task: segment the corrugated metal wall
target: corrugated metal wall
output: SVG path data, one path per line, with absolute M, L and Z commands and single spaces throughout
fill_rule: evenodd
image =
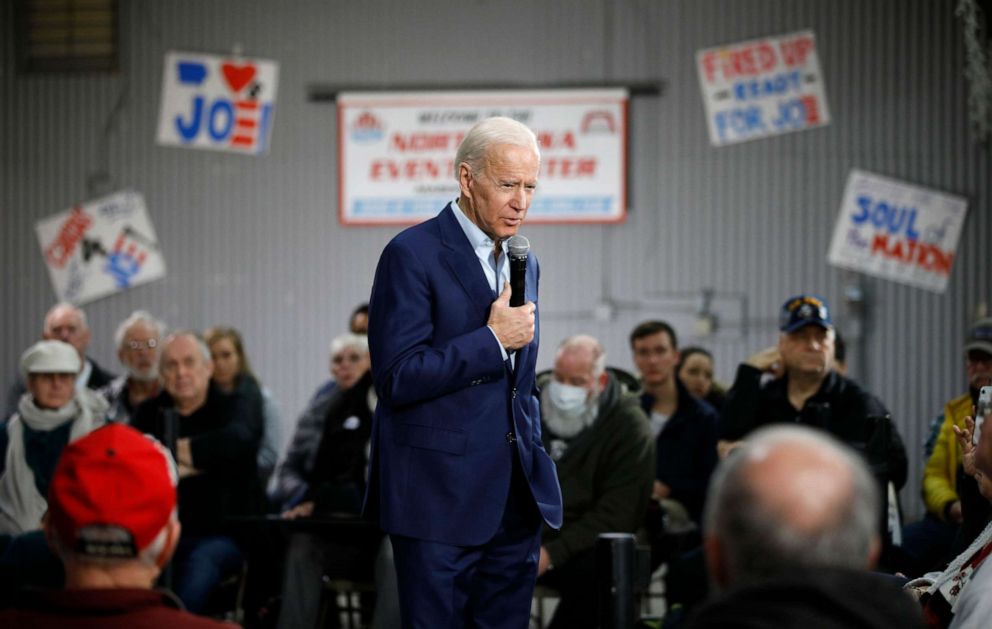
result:
M 149 2 L 121 1 L 123 71 L 113 76 L 16 76 L 13 67 L 10 3 L 4 3 L 0 101 L 0 261 L 3 265 L 0 383 L 12 379 L 20 351 L 34 339 L 53 296 L 32 229 L 35 221 L 98 194 L 130 186 L 145 194 L 170 269 L 168 278 L 86 306 L 94 331 L 93 356 L 116 366 L 110 339 L 115 325 L 136 307 L 146 307 L 178 327 L 233 323 L 244 331 L 253 364 L 280 401 L 288 425 L 326 372 L 326 342 L 343 327 L 351 306 L 367 298 L 377 254 L 395 228 L 341 228 L 336 221 L 335 107 L 307 101 L 308 86 L 521 83 L 540 87 L 569 82 L 666 81 L 662 97 L 636 97 L 631 103 L 630 218 L 624 225 L 607 227 L 532 227 L 525 229 L 542 261 L 543 367 L 550 366 L 553 345 L 564 335 L 584 330 L 603 338 L 615 365 L 630 368 L 626 334 L 637 321 L 650 317 L 669 318 L 687 342 L 700 341 L 716 350 L 719 375 L 729 381 L 739 360 L 775 339 L 774 322 L 779 304 L 791 293 L 813 290 L 831 298 L 841 326 L 851 337 L 855 374 L 890 405 L 909 448 L 914 471 L 921 469 L 920 446 L 927 420 L 965 386 L 960 344 L 967 319 L 989 300 L 990 156 L 971 139 L 966 118 L 961 29 L 953 14 L 955 0 L 726 0 L 590 0 L 286 2 L 235 0 Z M 839 271 L 824 262 L 848 171 L 860 168 L 967 196 L 971 205 L 949 289 L 940 295 Z M 693 55 L 700 48 L 806 28 L 815 31 L 832 117 L 829 127 L 717 149 L 708 144 Z M 280 61 L 280 85 L 270 154 L 260 158 L 159 147 L 154 144 L 164 52 L 173 50 L 225 53 L 240 45 L 245 54 Z M 693 339 L 693 316 L 702 288 L 713 288 L 722 326 L 712 338 Z M 866 294 L 863 324 L 843 298 L 850 287 Z M 903 498 L 911 514 L 918 509 L 916 472 Z

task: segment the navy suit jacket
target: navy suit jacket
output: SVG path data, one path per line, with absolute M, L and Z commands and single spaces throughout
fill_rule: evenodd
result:
M 510 487 L 514 447 L 538 510 L 549 525 L 558 529 L 562 518 L 561 495 L 555 467 L 542 445 L 535 367 L 539 338 L 539 327 L 531 343 L 517 351 L 512 372 L 503 360 L 498 341 L 486 324 L 495 295 L 472 248 L 449 205 L 436 217 L 402 232 L 385 247 L 379 262 L 370 299 L 369 345 L 378 404 L 374 415 L 365 513 L 388 533 L 455 545 L 477 545 L 487 542 L 498 529 Z M 527 260 L 526 297 L 537 305 L 539 269 L 533 254 Z M 508 443 L 508 432 L 515 434 L 516 444 Z

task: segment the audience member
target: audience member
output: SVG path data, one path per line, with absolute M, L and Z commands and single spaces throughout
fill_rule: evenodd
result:
M 176 469 L 165 448 L 130 427 L 112 424 L 96 430 L 66 447 L 53 476 L 49 493 L 49 510 L 44 523 L 47 538 L 65 566 L 65 589 L 60 591 L 30 591 L 19 599 L 15 608 L 0 611 L 0 626 L 26 628 L 56 627 L 64 629 L 96 627 L 202 629 L 233 626 L 181 612 L 180 605 L 170 594 L 151 589 L 176 547 L 181 529 L 176 516 Z
M 664 510 L 680 512 L 687 515 L 694 523 L 699 523 L 710 476 L 717 460 L 716 444 L 718 416 L 711 406 L 693 396 L 676 375 L 676 368 L 680 360 L 676 333 L 670 325 L 662 321 L 648 321 L 637 325 L 629 336 L 634 362 L 641 374 L 643 389 L 641 404 L 650 421 L 652 432 L 656 440 L 656 466 L 654 487 L 652 497 L 661 502 Z
M 878 487 L 863 460 L 856 453 L 824 433 L 800 426 L 773 426 L 755 432 L 746 443 L 721 463 L 714 476 L 706 507 L 704 544 L 711 583 L 719 595 L 699 610 L 688 626 L 695 628 L 711 627 L 880 628 L 923 626 L 920 612 L 888 577 L 869 572 L 880 553 L 880 537 L 875 523 L 880 503 Z
M 982 319 L 970 327 L 964 346 L 965 369 L 968 382 L 968 391 L 945 403 L 943 415 L 944 419 L 938 437 L 923 473 L 923 496 L 927 511 L 926 516 L 918 523 L 907 527 L 906 549 L 922 561 L 922 569 L 927 570 L 943 564 L 949 556 L 966 548 L 989 522 L 990 504 L 980 494 L 976 480 L 962 471 L 962 451 L 955 437 L 954 428 L 963 428 L 965 417 L 970 416 L 981 387 L 992 385 L 992 319 Z
M 984 627 L 988 622 L 988 615 L 977 616 L 977 612 L 987 606 L 989 584 L 987 571 L 978 571 L 987 564 L 986 559 L 992 552 L 992 523 L 990 523 L 963 552 L 950 562 L 942 572 L 933 572 L 908 582 L 904 588 L 919 596 L 928 624 L 932 627 L 944 629 L 950 626 L 967 627 Z M 962 455 L 961 461 L 963 473 L 975 479 L 982 497 L 987 501 L 992 500 L 992 443 L 984 428 L 977 446 L 973 442 L 974 423 L 970 416 L 966 416 L 961 426 L 952 427 Z
M 160 391 L 159 372 L 159 345 L 165 332 L 165 325 L 144 310 L 136 310 L 119 325 L 115 333 L 115 343 L 119 360 L 127 373 L 114 379 L 99 391 L 110 404 L 106 419 L 111 422 L 128 424 L 137 408 L 145 400 L 158 395 Z
M 676 368 L 676 372 L 679 379 L 693 396 L 708 403 L 718 412 L 722 409 L 726 394 L 724 387 L 714 379 L 714 360 L 712 354 L 706 349 L 696 346 L 684 347 L 680 352 L 680 360 Z
M 258 514 L 260 503 L 258 483 L 245 481 L 257 477 L 257 452 L 262 432 L 261 416 L 247 408 L 243 399 L 222 394 L 210 381 L 213 365 L 208 347 L 200 337 L 189 331 L 180 331 L 168 336 L 162 344 L 160 370 L 165 390 L 139 407 L 132 423 L 138 429 L 152 434 L 171 447 L 173 443 L 179 468 L 178 500 L 180 521 L 185 534 L 176 551 L 174 578 L 175 591 L 189 610 L 198 613 L 203 609 L 209 595 L 224 576 L 236 572 L 242 566 L 243 554 L 238 543 L 231 537 L 226 520 L 229 516 Z
M 643 520 L 654 477 L 654 443 L 649 425 L 636 395 L 625 391 L 618 380 L 605 369 L 606 355 L 600 343 L 591 336 L 579 335 L 564 339 L 557 351 L 550 381 L 541 387 L 541 427 L 544 446 L 556 462 L 564 507 L 563 525 L 559 531 L 544 527 L 539 564 L 540 581 L 558 590 L 561 599 L 548 629 L 591 626 L 596 618 L 595 563 L 595 543 L 599 534 L 610 532 L 636 532 Z
M 210 349 L 214 367 L 212 381 L 224 394 L 240 396 L 252 411 L 261 414 L 264 428 L 257 461 L 260 476 L 265 486 L 276 465 L 281 448 L 281 437 L 282 431 L 278 408 L 270 391 L 262 385 L 253 371 L 245 351 L 242 336 L 236 329 L 227 327 L 215 327 L 206 331 L 205 339 Z
M 985 532 L 981 535 L 985 540 L 980 549 L 971 554 L 966 564 L 974 566 L 971 574 L 965 574 L 967 569 L 959 568 L 960 579 L 969 579 L 967 586 L 959 590 L 959 598 L 953 608 L 954 617 L 950 625 L 951 629 L 968 629 L 986 626 L 992 616 L 992 563 L 984 560 L 992 553 L 992 522 L 986 526 Z M 983 424 L 977 447 L 973 448 L 975 477 L 978 482 L 983 497 L 987 500 L 992 500 L 992 430 Z M 972 443 L 971 434 L 974 423 L 970 423 L 965 431 L 958 430 L 959 444 L 963 447 Z M 977 545 L 977 541 L 972 545 L 972 549 Z M 968 555 L 968 550 L 961 554 Z
M 897 492 L 907 480 L 907 462 L 905 448 L 887 410 L 879 400 L 852 381 L 833 371 L 834 327 L 826 302 L 815 295 L 800 295 L 786 301 L 782 309 L 778 344 L 752 355 L 739 367 L 734 384 L 728 394 L 720 423 L 721 450 L 725 452 L 739 440 L 763 425 L 779 423 L 796 423 L 824 430 L 859 451 L 874 473 L 884 497 L 890 481 Z M 889 511 L 883 500 L 878 516 L 884 538 L 888 543 L 894 523 L 889 521 Z M 772 373 L 776 377 L 763 386 L 762 375 Z
M 61 302 L 52 307 L 45 316 L 42 331 L 42 340 L 57 340 L 67 343 L 75 348 L 82 363 L 75 381 L 76 388 L 80 390 L 87 388 L 96 390 L 109 384 L 115 375 L 103 369 L 91 358 L 85 355 L 91 336 L 85 312 L 70 303 Z M 4 419 L 16 412 L 21 397 L 26 390 L 26 385 L 23 379 L 17 378 L 9 389 Z
M 349 331 L 355 334 L 367 335 L 368 331 L 368 316 L 369 308 L 368 303 L 361 303 L 353 311 L 349 320 Z
M 0 479 L 0 535 L 16 535 L 40 529 L 42 516 L 47 508 L 46 498 L 54 469 L 65 446 L 103 424 L 107 403 L 90 389 L 77 390 L 73 385 L 81 367 L 80 355 L 73 346 L 58 340 L 47 340 L 33 344 L 21 357 L 21 371 L 27 382 L 28 391 L 21 396 L 17 409 L 0 435 L 0 450 L 3 454 Z
M 368 462 L 367 455 L 375 398 L 371 375 L 367 337 L 350 333 L 335 338 L 331 344 L 331 368 L 336 384 L 332 393 L 321 398 L 320 403 L 307 409 L 301 419 L 286 459 L 281 465 L 278 478 L 285 518 L 326 518 L 341 514 L 357 516 L 360 512 L 366 484 Z M 333 538 L 309 532 L 296 532 L 291 534 L 285 563 L 282 606 L 278 627 L 313 627 L 317 621 L 321 597 L 322 577 L 356 579 L 371 580 L 379 536 L 360 535 L 360 539 Z

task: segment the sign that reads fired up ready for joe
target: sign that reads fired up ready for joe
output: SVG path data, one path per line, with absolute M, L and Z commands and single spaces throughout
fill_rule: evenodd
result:
M 828 256 L 828 262 L 832 265 L 942 293 L 948 282 L 967 208 L 966 199 L 869 173 L 855 170 L 849 176 Z
M 823 81 L 817 56 L 815 37 L 811 30 L 705 49 L 698 52 L 696 58 L 711 144 L 719 146 L 827 125 L 830 120 Z
M 476 123 L 490 116 L 506 116 L 520 121 L 536 133 L 541 151 L 541 167 L 538 186 L 526 220 L 530 223 L 554 222 L 601 223 L 623 221 L 626 210 L 626 91 L 617 89 L 567 90 L 476 92 L 353 93 L 338 95 L 339 212 L 342 224 L 364 225 L 411 224 L 433 217 L 459 194 L 454 161 L 455 152 L 468 130 Z

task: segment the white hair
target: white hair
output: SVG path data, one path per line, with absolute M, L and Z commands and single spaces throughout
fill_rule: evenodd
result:
M 737 585 L 775 576 L 800 567 L 830 566 L 864 569 L 878 534 L 880 503 L 879 491 L 876 482 L 862 458 L 847 446 L 825 433 L 801 426 L 777 425 L 758 430 L 720 464 L 712 478 L 705 509 L 705 534 L 717 539 L 721 547 L 727 583 Z M 838 461 L 850 472 L 850 491 L 831 518 L 813 529 L 795 526 L 767 503 L 767 497 L 755 488 L 747 469 L 777 447 L 795 448 L 798 444 L 816 450 Z
M 510 118 L 504 117 L 492 117 L 480 121 L 471 128 L 457 149 L 454 161 L 454 174 L 457 181 L 460 177 L 460 167 L 461 163 L 467 163 L 474 173 L 479 173 L 483 171 L 487 154 L 493 146 L 504 144 L 532 149 L 540 160 L 540 152 L 536 136 L 533 131 L 523 124 Z
M 63 301 L 57 303 L 48 310 L 44 319 L 44 328 L 47 329 L 49 317 L 58 309 L 67 309 L 72 311 L 79 317 L 81 326 L 84 331 L 89 329 L 87 317 L 85 311 L 70 302 Z
M 332 358 L 334 356 L 344 349 L 349 348 L 353 348 L 362 353 L 369 354 L 368 336 L 361 334 L 357 334 L 349 332 L 335 337 L 331 342 L 329 348 L 329 353 Z
M 567 337 L 560 343 L 555 356 L 555 360 L 566 351 L 577 349 L 586 349 L 591 353 L 593 362 L 592 371 L 593 378 L 597 378 L 606 370 L 606 354 L 605 350 L 599 341 L 590 335 L 582 334 Z
M 136 325 L 141 324 L 155 330 L 156 335 L 161 339 L 165 335 L 166 329 L 166 325 L 146 311 L 138 309 L 134 311 L 124 320 L 117 327 L 114 335 L 115 345 L 118 349 L 122 348 L 124 342 L 124 338 L 128 330 Z
M 209 347 L 201 335 L 194 330 L 188 329 L 178 330 L 172 333 L 165 339 L 161 345 L 161 350 L 159 358 L 160 362 L 165 360 L 166 352 L 167 347 L 175 340 L 180 337 L 189 337 L 193 339 L 200 351 L 206 363 L 212 362 L 212 356 Z

